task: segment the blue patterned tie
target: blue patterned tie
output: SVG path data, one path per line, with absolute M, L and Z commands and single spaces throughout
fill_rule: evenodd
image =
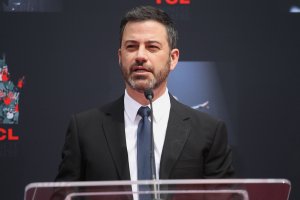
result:
M 151 123 L 148 117 L 149 117 L 151 111 L 149 107 L 141 107 L 138 111 L 138 116 L 139 114 L 142 118 L 138 124 L 137 137 L 137 152 L 138 180 L 151 180 L 151 139 L 152 141 L 151 134 Z M 150 187 L 146 185 L 140 185 L 139 187 L 139 191 L 150 191 Z M 151 199 L 151 195 L 150 195 L 142 194 L 144 195 L 139 195 L 139 199 L 142 200 L 146 200 Z

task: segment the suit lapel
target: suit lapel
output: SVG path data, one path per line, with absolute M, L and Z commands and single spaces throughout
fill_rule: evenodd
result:
M 171 172 L 181 153 L 189 135 L 189 117 L 185 115 L 184 109 L 183 111 L 181 106 L 170 94 L 171 106 L 169 118 L 165 141 L 161 158 L 160 169 L 160 179 L 170 179 Z
M 128 156 L 127 151 L 125 134 L 124 115 L 124 100 L 123 96 L 115 102 L 104 108 L 104 111 L 106 114 L 103 121 L 103 125 L 104 131 L 110 151 L 115 164 L 119 175 L 121 180 L 130 180 L 129 166 L 128 161 Z

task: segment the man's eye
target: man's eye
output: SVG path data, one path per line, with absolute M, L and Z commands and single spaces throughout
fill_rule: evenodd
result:
M 132 49 L 137 47 L 137 45 L 127 45 L 126 48 L 128 49 Z
M 151 50 L 159 50 L 159 47 L 154 45 L 151 45 L 147 47 Z

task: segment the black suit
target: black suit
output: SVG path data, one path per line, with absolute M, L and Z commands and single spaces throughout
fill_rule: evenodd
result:
M 99 109 L 93 109 L 73 116 L 69 126 L 63 151 L 63 159 L 60 165 L 56 181 L 108 180 L 130 180 L 128 158 L 126 145 L 124 119 L 124 98 L 123 96 L 116 101 Z M 225 126 L 223 122 L 215 120 L 206 114 L 192 109 L 178 102 L 170 95 L 171 103 L 171 107 L 166 136 L 161 158 L 159 177 L 161 179 L 190 179 L 213 178 L 230 178 L 233 174 L 231 151 L 227 143 L 227 135 Z

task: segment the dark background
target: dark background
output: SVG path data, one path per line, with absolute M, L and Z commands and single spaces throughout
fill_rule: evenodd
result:
M 22 199 L 25 186 L 32 182 L 53 181 L 56 174 L 66 129 L 71 114 L 103 104 L 118 97 L 124 90 L 123 83 L 118 64 L 117 53 L 119 42 L 119 22 L 125 11 L 134 6 L 145 4 L 157 6 L 169 12 L 177 23 L 180 37 L 179 44 L 181 61 L 205 61 L 228 64 L 218 65 L 217 72 L 224 97 L 225 106 L 231 121 L 229 137 L 233 147 L 235 169 L 239 178 L 285 178 L 290 180 L 292 184 L 291 199 L 300 199 L 299 189 L 300 185 L 300 133 L 299 129 L 300 115 L 300 14 L 292 14 L 288 12 L 293 1 L 278 0 L 274 1 L 217 1 L 191 0 L 190 5 L 155 5 L 155 0 L 135 0 L 89 1 L 69 0 L 53 6 L 47 11 L 37 9 L 36 12 L 0 12 L 0 54 L 5 53 L 11 77 L 16 83 L 20 76 L 25 76 L 25 86 L 20 95 L 20 116 L 18 125 L 0 125 L 5 128 L 13 128 L 15 134 L 20 136 L 20 141 L 0 141 L 0 189 L 1 199 Z

